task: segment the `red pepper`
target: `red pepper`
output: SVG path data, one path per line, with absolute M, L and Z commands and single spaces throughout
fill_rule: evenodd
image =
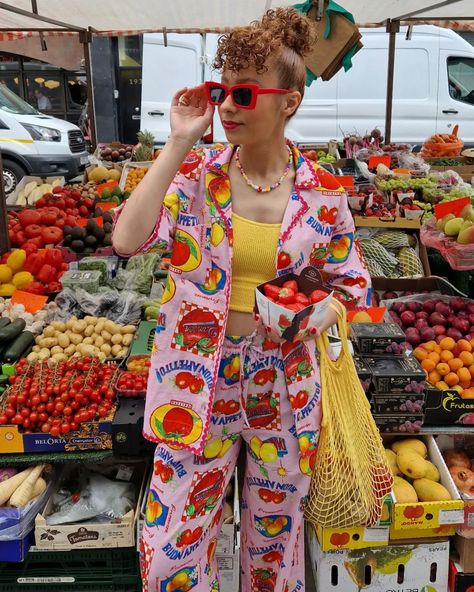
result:
M 39 295 L 43 295 L 45 292 L 45 287 L 39 282 L 35 281 L 28 284 L 26 287 L 22 288 L 22 290 L 33 294 Z
M 56 270 L 60 270 L 63 263 L 63 255 L 61 249 L 52 248 L 48 248 L 45 253 L 45 263 L 50 265 L 56 269 Z
M 288 280 L 283 283 L 283 288 L 289 288 L 295 292 L 295 293 L 299 292 L 299 288 L 297 283 L 296 280 Z
M 48 284 L 53 281 L 55 281 L 57 273 L 54 267 L 48 264 L 44 264 L 36 276 L 36 279 L 43 284 Z
M 61 194 L 65 192 L 64 188 L 60 186 L 57 186 L 53 188 L 52 193 L 55 194 Z
M 28 242 L 29 242 L 36 246 L 38 249 L 44 247 L 44 242 L 42 236 L 39 236 L 28 240 Z
M 63 233 L 61 229 L 54 226 L 50 226 L 42 229 L 42 238 L 45 244 L 57 244 L 62 241 L 63 237 Z
M 31 273 L 35 278 L 43 266 L 45 262 L 43 255 L 36 253 L 32 253 L 28 255 L 26 261 L 24 265 L 24 270 Z
M 22 247 L 23 245 L 26 241 L 27 240 L 25 235 L 23 231 L 19 231 L 15 233 L 15 242 L 16 246 Z
M 33 243 L 30 241 L 28 241 L 23 247 L 27 255 L 28 258 L 30 255 L 38 252 L 38 246 Z
M 281 288 L 278 293 L 278 303 L 283 305 L 288 304 L 294 303 L 295 301 L 295 296 L 296 294 L 294 290 L 290 288 Z
M 275 300 L 279 297 L 278 296 L 280 290 L 280 287 L 272 284 L 265 284 L 263 287 L 264 294 L 269 298 Z

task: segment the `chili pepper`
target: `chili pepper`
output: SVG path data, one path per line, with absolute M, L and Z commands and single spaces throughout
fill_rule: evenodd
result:
M 45 262 L 43 255 L 36 253 L 32 253 L 27 256 L 27 259 L 24 265 L 24 270 L 30 272 L 34 277 L 38 274 Z
M 40 282 L 44 284 L 48 284 L 53 281 L 55 281 L 57 273 L 54 267 L 45 263 L 36 275 L 36 279 Z

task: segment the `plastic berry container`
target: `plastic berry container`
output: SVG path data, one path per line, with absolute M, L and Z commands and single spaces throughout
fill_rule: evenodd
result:
M 119 375 L 115 386 L 118 397 L 131 398 L 144 398 L 146 395 L 146 389 L 148 377 L 148 371 L 138 372 L 122 371 Z

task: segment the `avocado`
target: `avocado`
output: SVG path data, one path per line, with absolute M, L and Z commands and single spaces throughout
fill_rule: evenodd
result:
M 71 234 L 72 230 L 72 227 L 67 225 L 63 227 L 63 235 L 65 236 Z
M 73 240 L 71 243 L 71 249 L 78 253 L 80 253 L 84 251 L 85 246 L 83 241 L 81 240 Z
M 69 234 L 64 236 L 63 243 L 65 246 L 70 245 L 72 241 L 72 236 Z
M 105 212 L 104 212 L 102 217 L 104 223 L 113 223 L 113 217 L 109 211 Z
M 83 253 L 88 254 L 89 254 L 93 253 L 95 249 L 92 247 L 85 247 Z
M 117 187 L 114 187 L 111 193 L 111 195 L 119 198 L 122 198 L 122 192 L 119 186 L 115 186 Z
M 72 228 L 71 233 L 70 233 L 73 240 L 80 240 L 80 241 L 84 239 L 86 234 L 84 229 L 78 226 Z
M 97 245 L 97 239 L 95 236 L 91 235 L 90 235 L 86 237 L 84 241 L 85 245 L 88 246 L 93 247 Z
M 98 242 L 102 242 L 104 238 L 105 234 L 105 231 L 101 228 L 97 226 L 94 230 L 93 233 Z
M 112 193 L 109 188 L 104 188 L 102 192 L 101 197 L 102 200 L 106 200 L 111 197 Z
M 98 206 L 95 210 L 95 216 L 99 217 L 102 216 L 103 216 L 103 210 L 99 207 Z
M 104 247 L 113 245 L 112 244 L 112 237 L 111 233 L 106 233 L 103 240 L 103 245 Z
M 103 225 L 103 229 L 106 234 L 112 232 L 113 224 L 109 222 L 105 222 Z

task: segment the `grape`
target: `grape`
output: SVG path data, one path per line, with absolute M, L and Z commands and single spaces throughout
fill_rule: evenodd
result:
M 408 399 L 405 404 L 408 411 L 409 413 L 413 412 L 413 404 L 411 400 L 409 399 Z
M 388 353 L 396 353 L 393 351 L 393 347 L 392 343 L 388 345 L 387 346 L 385 351 Z
M 407 429 L 405 425 L 403 424 L 399 426 L 399 431 L 402 432 L 407 432 Z
M 405 404 L 401 404 L 400 407 L 400 411 L 405 412 L 407 411 L 407 406 Z
M 416 403 L 414 403 L 413 406 L 413 412 L 421 412 L 422 410 L 422 406 L 420 404 Z

